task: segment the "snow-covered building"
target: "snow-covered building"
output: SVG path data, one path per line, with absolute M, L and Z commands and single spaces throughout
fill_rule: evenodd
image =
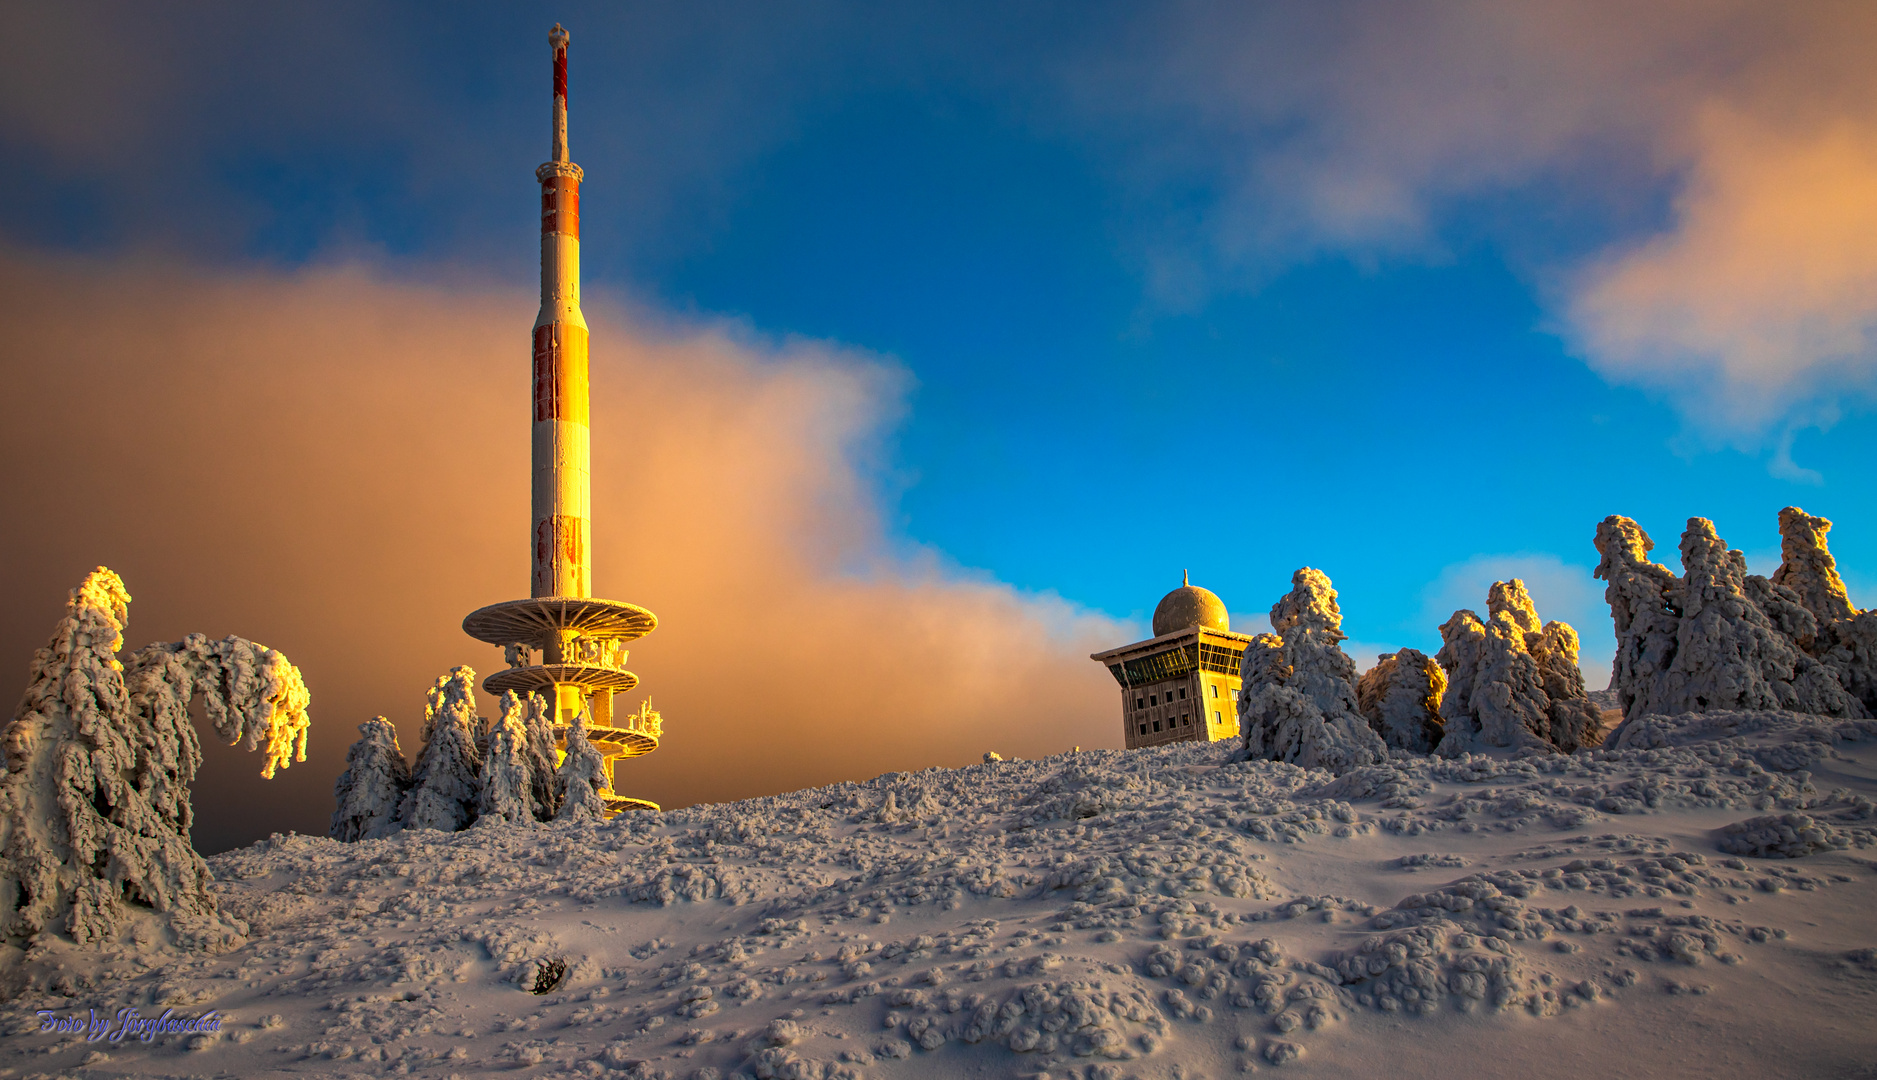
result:
M 1242 655 L 1251 637 L 1231 632 L 1225 604 L 1211 591 L 1192 585 L 1184 572 L 1182 586 L 1164 596 L 1153 613 L 1153 638 L 1090 655 L 1092 659 L 1106 666 L 1120 686 L 1125 744 L 1129 749 L 1180 741 L 1219 741 L 1240 735 L 1237 708 Z

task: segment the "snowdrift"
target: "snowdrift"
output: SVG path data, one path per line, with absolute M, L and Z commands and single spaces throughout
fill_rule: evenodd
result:
M 1877 845 L 1877 721 L 1764 711 L 1639 717 L 1580 754 L 1426 756 L 1397 753 L 1340 774 L 1244 756 L 1230 744 L 1087 752 L 900 774 L 755 800 L 615 819 L 520 825 L 489 819 L 460 832 L 413 829 L 351 843 L 292 834 L 210 859 L 219 907 L 251 928 L 246 944 L 220 955 L 49 946 L 13 962 L 13 1033 L 0 1047 L 0 1066 L 22 1074 L 457 1075 L 816 1078 L 873 1076 L 1200 1077 L 1276 1068 L 1305 1075 L 1446 1075 L 1517 1059 L 1521 1076 L 1641 1075 L 1700 1068 L 1715 1076 L 1833 1075 L 1869 1061 L 1877 1040 L 1864 1003 L 1877 984 L 1872 847 Z M 110 1045 L 37 1030 L 37 1014 L 126 1008 L 223 1017 L 221 1031 Z

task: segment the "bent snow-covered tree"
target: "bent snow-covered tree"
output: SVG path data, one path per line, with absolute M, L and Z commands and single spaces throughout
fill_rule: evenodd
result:
M 309 696 L 299 672 L 278 652 L 234 636 L 214 642 L 200 635 L 140 650 L 126 665 L 118 660 L 131 598 L 119 576 L 100 566 L 71 594 L 67 613 L 32 663 L 30 685 L 16 713 L 0 733 L 5 772 L 0 772 L 0 941 L 23 946 L 42 934 L 62 934 L 79 944 L 108 943 L 141 919 L 155 918 L 177 944 L 214 946 L 238 940 L 246 928 L 218 915 L 206 864 L 191 846 L 189 788 L 200 762 L 200 745 L 187 710 L 198 696 L 220 737 L 265 751 L 264 777 L 304 757 Z

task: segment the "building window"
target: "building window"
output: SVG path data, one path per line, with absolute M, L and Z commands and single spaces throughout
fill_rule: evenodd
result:
M 1190 714 L 1182 714 L 1181 721 L 1182 726 L 1190 726 Z
M 1154 705 L 1158 703 L 1157 699 L 1157 695 L 1150 695 L 1148 700 L 1150 705 Z
M 1157 732 L 1161 731 L 1161 721 L 1157 720 L 1154 720 L 1152 726 L 1154 731 Z
M 1140 709 L 1145 707 L 1145 699 L 1140 697 L 1135 697 L 1135 708 Z
M 1242 645 L 1236 649 L 1203 641 L 1199 646 L 1201 670 L 1222 674 L 1236 676 L 1240 674 L 1242 663 Z
M 1222 721 L 1221 713 L 1215 709 L 1214 714 L 1214 723 L 1221 723 Z
M 1188 644 L 1146 657 L 1109 666 L 1119 685 L 1127 686 L 1145 685 L 1191 674 L 1199 664 L 1194 645 Z M 1231 673 L 1236 674 L 1239 667 L 1235 661 L 1231 667 Z
M 1148 728 L 1147 724 L 1143 723 L 1139 725 L 1139 734 L 1144 735 L 1148 733 Z
M 1218 687 L 1215 683 L 1211 687 L 1211 696 L 1217 699 L 1218 695 Z
M 1186 688 L 1183 687 L 1179 689 L 1179 698 L 1182 700 L 1186 699 L 1187 695 Z

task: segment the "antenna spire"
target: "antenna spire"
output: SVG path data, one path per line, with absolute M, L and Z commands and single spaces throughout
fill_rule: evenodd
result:
M 1190 586 L 1189 574 L 1187 570 L 1183 569 L 1182 574 L 1182 587 L 1186 587 Z
M 566 53 L 569 35 L 560 24 L 556 23 L 549 35 L 553 58 L 553 116 L 551 161 L 558 163 L 570 162 L 567 132 L 567 57 Z

